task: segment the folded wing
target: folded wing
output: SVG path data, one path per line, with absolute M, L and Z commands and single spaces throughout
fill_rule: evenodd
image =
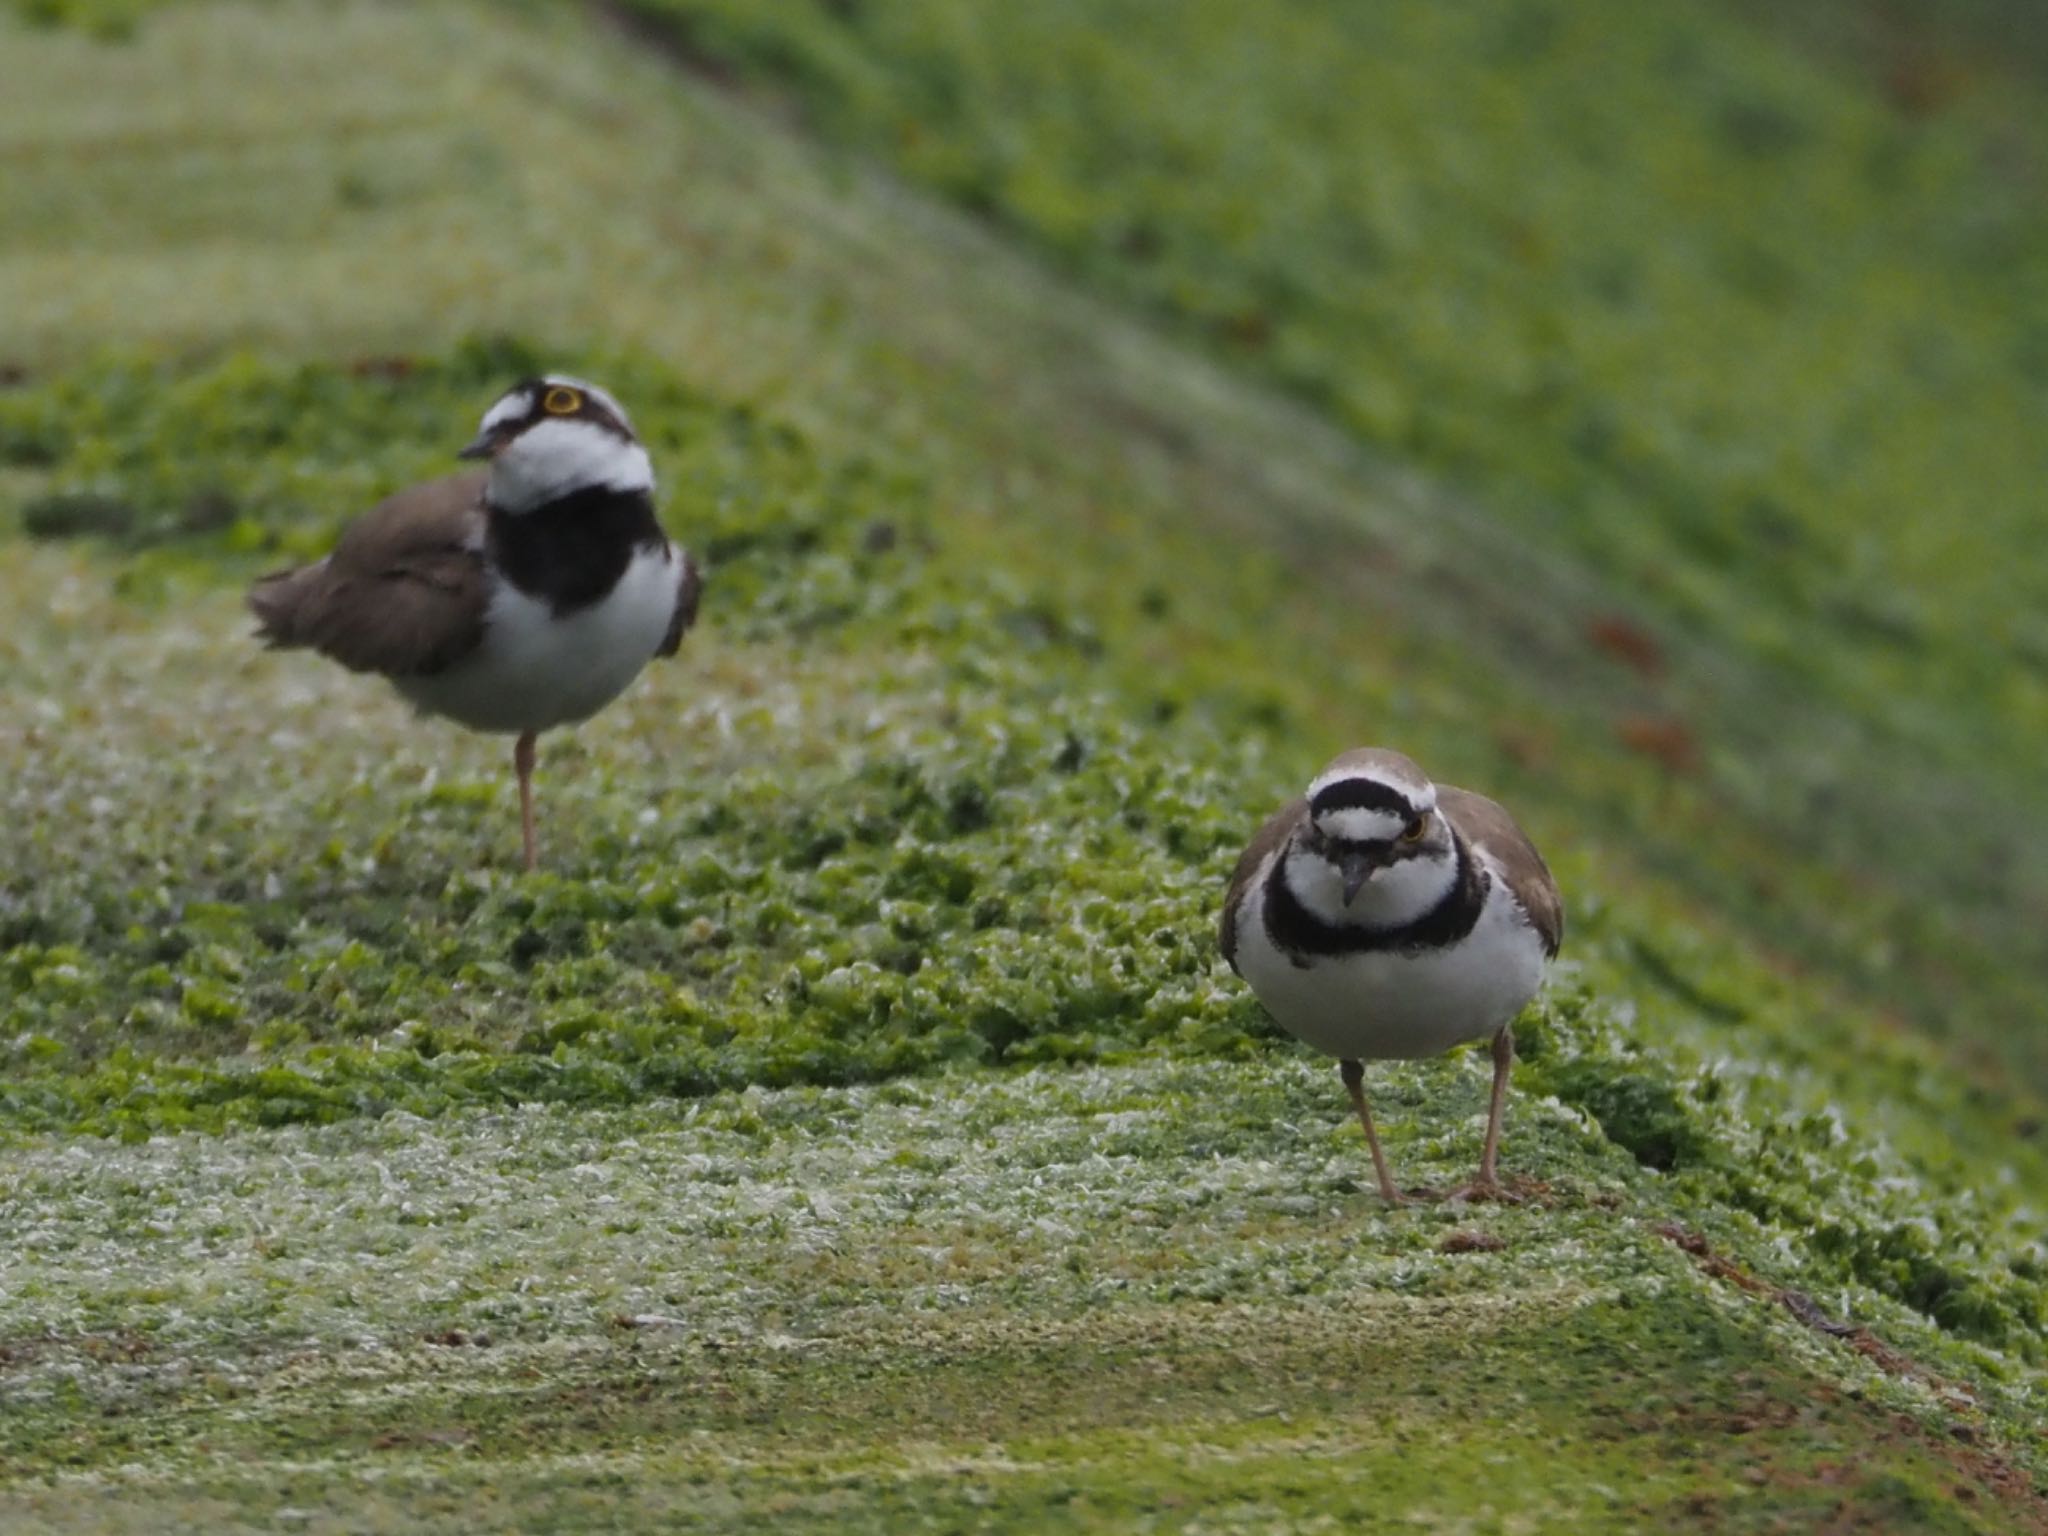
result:
M 1439 806 L 1469 842 L 1491 854 L 1543 943 L 1547 956 L 1556 957 L 1565 927 L 1562 900 L 1555 881 L 1537 850 L 1504 807 L 1480 794 L 1440 784 Z
M 1231 878 L 1219 923 L 1218 939 L 1219 949 L 1233 970 L 1237 970 L 1238 915 L 1261 865 L 1284 844 L 1307 814 L 1308 804 L 1306 798 L 1297 798 L 1272 815 L 1262 826 L 1241 855 Z
M 693 624 L 697 615 L 702 586 L 701 573 L 696 563 L 687 552 L 677 548 L 680 561 L 675 607 L 668 630 L 655 655 L 666 658 L 677 654 L 684 635 Z
M 312 565 L 259 578 L 246 596 L 261 638 L 272 648 L 310 648 L 353 670 L 395 677 L 436 673 L 453 664 L 481 644 L 490 597 L 490 582 L 483 558 L 485 473 L 472 472 L 420 484 L 396 493 L 349 527 L 328 557 Z

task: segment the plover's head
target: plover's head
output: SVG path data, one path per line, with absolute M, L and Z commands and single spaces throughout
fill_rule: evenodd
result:
M 1438 809 L 1436 787 L 1408 757 L 1383 749 L 1361 749 L 1336 758 L 1309 786 L 1306 815 L 1290 849 L 1287 877 L 1298 898 L 1325 922 L 1388 926 L 1411 921 L 1442 897 L 1455 877 L 1455 850 L 1450 827 Z
M 522 380 L 503 395 L 484 414 L 476 438 L 459 453 L 462 458 L 488 460 L 491 474 L 485 498 L 492 507 L 505 513 L 527 513 L 575 492 L 599 487 L 624 492 L 653 490 L 652 466 L 621 405 L 604 389 L 566 375 L 549 375 Z

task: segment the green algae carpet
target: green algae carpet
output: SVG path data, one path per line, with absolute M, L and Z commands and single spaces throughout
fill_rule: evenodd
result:
M 1944 975 L 1964 1005 L 1946 1037 L 1872 1004 L 1885 963 L 1827 968 L 1831 946 L 1880 931 L 1887 901 L 1807 852 L 1784 859 L 1771 901 L 1840 919 L 1790 963 L 1710 866 L 1663 857 L 1646 828 L 1673 818 L 1722 859 L 1763 847 L 1768 826 L 1628 756 L 1570 749 L 1612 685 L 1530 694 L 1498 660 L 1532 618 L 1503 597 L 1454 612 L 1385 573 L 1440 570 L 1490 525 L 1457 490 L 1349 452 L 1316 417 L 954 214 L 572 9 L 201 4 L 150 11 L 114 40 L 0 21 L 0 162 L 33 216 L 0 230 L 0 605 L 0 1522 L 11 1530 L 935 1529 L 2026 1530 L 2044 1526 L 2042 1156 L 2027 1038 L 1993 1038 L 2016 975 Z M 1217 892 L 1245 832 L 1334 747 L 1370 733 L 1524 805 L 1572 898 L 1566 966 L 1525 1021 L 1505 1161 L 1533 1198 L 1518 1208 L 1379 1207 L 1333 1070 L 1275 1035 L 1210 949 Z M 600 720 L 542 747 L 543 872 L 523 878 L 502 745 L 417 720 L 366 680 L 249 644 L 237 590 L 251 572 L 313 550 L 384 489 L 440 468 L 499 386 L 541 362 L 604 378 L 647 429 L 669 526 L 713 566 L 704 627 Z M 1385 1134 L 1404 1182 L 1450 1185 L 1478 1154 L 1481 1064 L 1461 1059 L 1372 1069 Z M 1536 560 L 1531 592 L 1585 594 L 1600 573 Z

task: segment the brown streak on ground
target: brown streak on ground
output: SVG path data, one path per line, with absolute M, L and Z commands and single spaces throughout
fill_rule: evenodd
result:
M 1985 1438 L 1981 1422 L 1967 1415 L 1974 1404 L 1967 1392 L 1942 1380 L 1862 1326 L 1833 1320 L 1804 1292 L 1771 1284 L 1714 1250 L 1703 1235 L 1677 1223 L 1663 1223 L 1653 1230 L 1692 1257 L 1702 1270 L 1751 1294 L 1770 1297 L 1806 1326 L 1829 1337 L 1839 1338 L 1890 1376 L 1913 1378 L 1931 1387 L 1950 1415 L 1946 1439 L 1931 1434 L 1928 1427 L 1901 1413 L 1892 1415 L 1893 1431 L 1934 1447 L 1944 1458 L 2027 1519 L 2018 1529 L 2048 1532 L 2048 1501 L 2025 1470 L 1982 1446 Z M 1823 1528 L 1847 1532 L 1869 1529 L 1844 1508 L 1838 1521 Z M 1974 1494 L 1974 1490 L 1959 1487 L 1958 1494 Z

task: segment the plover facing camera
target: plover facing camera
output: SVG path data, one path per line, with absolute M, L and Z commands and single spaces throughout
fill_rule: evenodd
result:
M 1296 800 L 1270 818 L 1243 852 L 1230 884 L 1218 934 L 1222 951 L 1282 1029 L 1339 1060 L 1342 1077 L 1364 1129 L 1383 1198 L 1400 1203 L 1363 1092 L 1363 1061 L 1434 1056 L 1468 1041 L 1491 1038 L 1494 1074 L 1479 1175 L 1459 1195 L 1501 1199 L 1497 1154 L 1513 1049 L 1511 1022 L 1538 989 L 1563 936 L 1559 891 L 1542 859 L 1505 809 L 1480 795 L 1432 783 L 1409 758 L 1385 749 L 1359 749 L 1336 758 Z

